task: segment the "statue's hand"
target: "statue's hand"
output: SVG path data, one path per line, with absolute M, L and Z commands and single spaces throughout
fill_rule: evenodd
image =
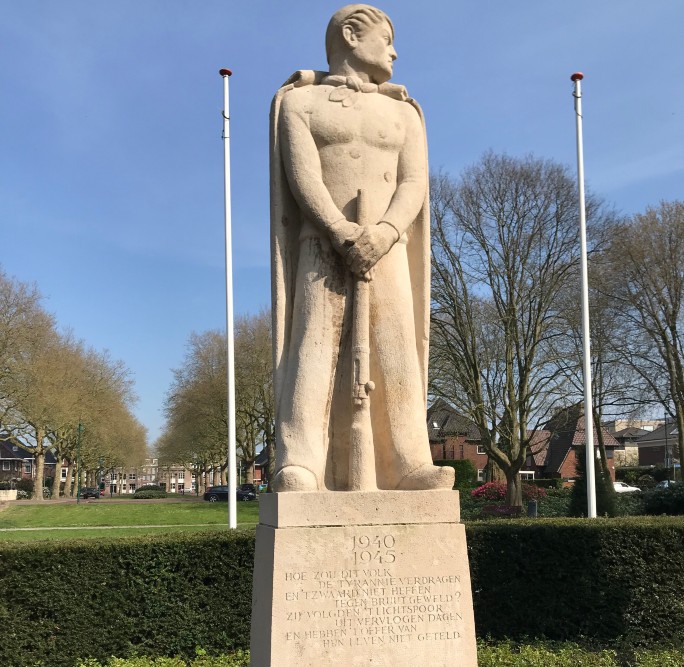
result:
M 345 219 L 341 219 L 334 224 L 328 231 L 331 243 L 336 251 L 344 257 L 348 250 L 357 240 L 361 236 L 363 229 L 357 224 L 349 221 Z
M 391 248 L 398 239 L 398 234 L 394 227 L 388 223 L 380 222 L 379 224 L 362 227 L 362 233 L 348 250 L 346 254 L 346 264 L 354 274 L 364 277 Z

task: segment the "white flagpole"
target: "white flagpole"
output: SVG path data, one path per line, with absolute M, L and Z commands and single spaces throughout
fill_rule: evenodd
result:
M 224 89 L 223 129 L 224 153 L 224 198 L 225 222 L 226 299 L 227 371 L 228 404 L 227 409 L 228 433 L 228 488 L 229 528 L 233 529 L 237 528 L 236 487 L 236 446 L 235 413 L 234 354 L 232 261 L 231 213 L 230 167 L 229 98 L 229 78 L 232 74 L 231 70 L 221 68 L 219 72 L 223 79 Z
M 592 383 L 591 372 L 590 339 L 587 256 L 583 150 L 581 92 L 581 81 L 584 75 L 580 72 L 576 72 L 570 77 L 574 84 L 573 94 L 575 102 L 577 148 L 577 161 L 581 243 L 582 319 L 584 395 L 584 407 L 586 470 L 588 513 L 588 518 L 596 518 L 595 455 L 593 433 Z

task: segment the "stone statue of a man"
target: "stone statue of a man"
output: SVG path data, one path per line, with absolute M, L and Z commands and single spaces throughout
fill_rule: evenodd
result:
M 365 4 L 351 4 L 334 13 L 325 35 L 329 72 L 301 71 L 292 76 L 274 97 L 271 116 L 271 194 L 276 422 L 276 491 L 344 490 L 348 488 L 352 372 L 351 341 L 352 284 L 356 276 L 370 281 L 370 376 L 376 386 L 369 401 L 378 489 L 417 489 L 452 488 L 453 470 L 432 465 L 426 425 L 426 384 L 429 319 L 429 236 L 426 141 L 422 113 L 403 87 L 388 83 L 396 56 L 393 24 L 383 12 Z M 357 194 L 360 188 L 367 194 L 366 208 L 372 224 L 362 227 L 357 224 Z

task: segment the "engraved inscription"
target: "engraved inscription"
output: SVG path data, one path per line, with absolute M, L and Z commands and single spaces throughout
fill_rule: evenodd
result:
M 349 532 L 347 557 L 343 560 L 350 565 L 341 569 L 302 569 L 283 572 L 285 608 L 284 640 L 288 642 L 316 642 L 323 648 L 366 646 L 420 642 L 452 642 L 460 639 L 463 623 L 461 608 L 461 575 L 455 571 L 439 571 L 440 564 L 420 567 L 408 553 L 415 553 L 415 544 L 411 550 L 403 548 L 401 534 L 376 528 L 363 532 Z

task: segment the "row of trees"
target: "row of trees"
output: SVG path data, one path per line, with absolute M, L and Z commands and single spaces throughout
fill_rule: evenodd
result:
M 157 443 L 157 452 L 161 462 L 185 465 L 193 470 L 199 485 L 201 479 L 213 479 L 214 484 L 225 483 L 228 464 L 227 457 L 228 424 L 227 393 L 227 349 L 225 332 L 208 331 L 200 334 L 194 333 L 189 338 L 186 355 L 181 367 L 174 370 L 174 380 L 165 400 L 166 428 Z M 254 461 L 261 446 L 265 446 L 273 463 L 274 429 L 274 407 L 272 375 L 271 328 L 270 312 L 263 311 L 256 315 L 237 318 L 235 326 L 236 445 L 238 458 L 244 463 L 247 483 L 253 481 Z
M 58 461 L 51 494 L 58 498 L 60 490 L 60 464 L 64 459 L 68 464 L 66 495 L 72 495 L 71 482 L 79 453 L 83 472 L 139 464 L 146 455 L 146 431 L 131 412 L 134 398 L 130 373 L 122 363 L 111 359 L 108 353 L 94 350 L 68 332 L 59 331 L 53 317 L 43 307 L 40 294 L 36 288 L 11 278 L 0 271 L 0 427 L 5 432 L 20 438 L 33 448 L 36 474 L 35 484 L 38 491 L 43 487 L 45 456 L 50 449 Z M 35 496 L 42 498 L 40 491 Z
M 431 203 L 432 212 L 433 296 L 430 383 L 431 394 L 445 398 L 477 424 L 493 468 L 507 479 L 509 505 L 522 503 L 518 473 L 531 451 L 531 432 L 549 419 L 551 411 L 582 399 L 578 210 L 576 182 L 564 166 L 529 156 L 521 159 L 490 153 L 456 180 L 443 172 L 432 176 Z M 666 203 L 629 218 L 619 216 L 593 195 L 586 200 L 590 256 L 590 296 L 594 408 L 594 421 L 661 406 L 678 422 L 680 460 L 684 460 L 684 351 L 681 331 L 684 317 L 684 202 Z M 599 436 L 603 474 L 607 474 L 606 454 Z

